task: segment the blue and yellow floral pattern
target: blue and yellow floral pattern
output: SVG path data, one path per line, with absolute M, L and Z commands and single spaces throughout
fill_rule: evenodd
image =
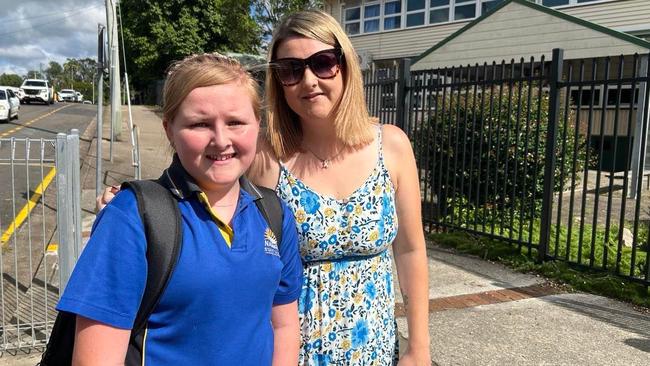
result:
M 378 163 L 372 173 L 362 185 L 346 199 L 340 200 L 318 194 L 282 166 L 277 190 L 279 195 L 295 213 L 300 240 L 300 251 L 304 266 L 304 280 L 299 305 L 302 340 L 300 364 L 307 366 L 344 365 L 393 365 L 396 354 L 396 333 L 394 317 L 394 296 L 392 284 L 392 259 L 389 248 L 397 233 L 397 218 L 395 206 L 395 191 L 386 168 L 380 142 Z

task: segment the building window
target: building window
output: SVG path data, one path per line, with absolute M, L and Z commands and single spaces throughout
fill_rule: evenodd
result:
M 364 33 L 376 32 L 380 30 L 380 4 L 376 3 L 377 4 L 364 5 Z
M 441 24 L 456 21 L 465 21 L 474 19 L 492 10 L 501 4 L 506 0 L 346 0 L 342 12 L 342 23 L 347 34 L 354 35 L 378 32 L 418 26 Z M 528 0 L 532 2 L 550 7 L 584 4 L 603 0 Z
M 409 27 L 424 25 L 425 23 L 426 0 L 406 0 L 407 8 L 406 22 L 406 26 Z
M 431 0 L 430 3 L 429 24 L 433 24 L 447 22 L 449 21 L 450 11 L 449 13 L 450 8 L 450 4 L 451 0 Z
M 490 11 L 496 7 L 505 0 L 483 0 L 482 2 L 481 0 L 480 14 L 484 14 Z
M 397 1 L 389 1 L 384 4 L 384 30 L 397 29 L 401 27 L 401 15 L 402 9 L 401 4 L 401 0 Z
M 352 35 L 359 34 L 360 30 L 361 7 L 355 7 L 351 8 L 345 8 L 345 27 L 346 33 Z
M 476 17 L 476 6 L 477 0 L 455 0 L 454 16 L 454 20 L 470 19 Z
M 581 108 L 598 107 L 602 105 L 601 100 L 600 89 L 596 88 L 593 91 L 589 88 L 584 88 L 581 90 L 576 87 L 572 88 L 570 93 L 571 103 L 575 106 L 580 105 Z
M 634 97 L 633 99 L 632 95 L 632 91 L 631 86 L 627 85 L 623 85 L 620 90 L 620 100 L 619 99 L 619 91 L 618 87 L 614 86 L 609 86 L 607 94 L 607 107 L 616 107 L 619 101 L 620 101 L 620 107 L 628 107 L 633 102 L 635 106 L 638 104 L 638 88 L 635 88 Z

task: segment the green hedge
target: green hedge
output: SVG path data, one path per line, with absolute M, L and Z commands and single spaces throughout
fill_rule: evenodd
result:
M 413 143 L 419 159 L 421 168 L 425 168 L 425 176 L 440 204 L 441 214 L 445 215 L 462 201 L 477 207 L 486 207 L 498 211 L 514 207 L 528 218 L 541 208 L 540 200 L 543 192 L 544 166 L 548 159 L 545 155 L 548 118 L 549 99 L 547 93 L 539 93 L 539 87 L 515 84 L 511 87 L 506 86 L 487 89 L 480 93 L 457 91 L 430 101 L 434 109 L 414 131 Z M 578 172 L 584 168 L 587 145 L 581 136 L 576 137 L 574 114 L 569 112 L 567 124 L 559 123 L 557 131 L 555 182 L 556 192 L 570 180 L 573 169 Z M 560 113 L 560 121 L 564 120 L 564 109 Z

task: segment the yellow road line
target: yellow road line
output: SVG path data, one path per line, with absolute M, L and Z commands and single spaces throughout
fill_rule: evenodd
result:
M 0 138 L 9 136 L 10 135 L 16 132 L 25 127 L 30 125 L 35 122 L 53 114 L 61 110 L 70 106 L 71 105 L 65 105 L 50 112 L 31 120 L 22 124 L 21 125 L 14 128 L 13 129 L 0 134 Z
M 34 193 L 30 198 L 26 205 L 22 208 L 14 220 L 5 231 L 0 239 L 0 245 L 4 248 L 8 242 L 10 238 L 17 228 L 21 226 L 31 211 L 36 205 L 41 196 L 53 179 L 57 170 L 53 167 L 40 184 L 39 184 Z

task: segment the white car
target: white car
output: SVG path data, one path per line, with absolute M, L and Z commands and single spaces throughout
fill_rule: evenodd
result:
M 19 100 L 20 101 L 22 101 L 23 95 L 23 91 L 18 87 L 11 87 L 11 88 L 15 95 Z
M 18 118 L 19 111 L 20 107 L 20 102 L 18 98 L 14 93 L 12 87 L 0 86 L 0 121 L 7 122 L 14 118 Z
M 26 79 L 21 86 L 23 92 L 23 96 L 22 101 L 28 104 L 32 102 L 38 102 L 46 104 L 54 104 L 54 91 L 52 87 L 48 81 L 43 79 Z
M 75 91 L 71 89 L 62 89 L 58 92 L 60 100 L 67 102 L 75 102 L 77 97 Z
M 84 95 L 79 92 L 75 92 L 76 96 L 76 102 L 79 102 L 80 103 L 84 101 L 83 96 Z

